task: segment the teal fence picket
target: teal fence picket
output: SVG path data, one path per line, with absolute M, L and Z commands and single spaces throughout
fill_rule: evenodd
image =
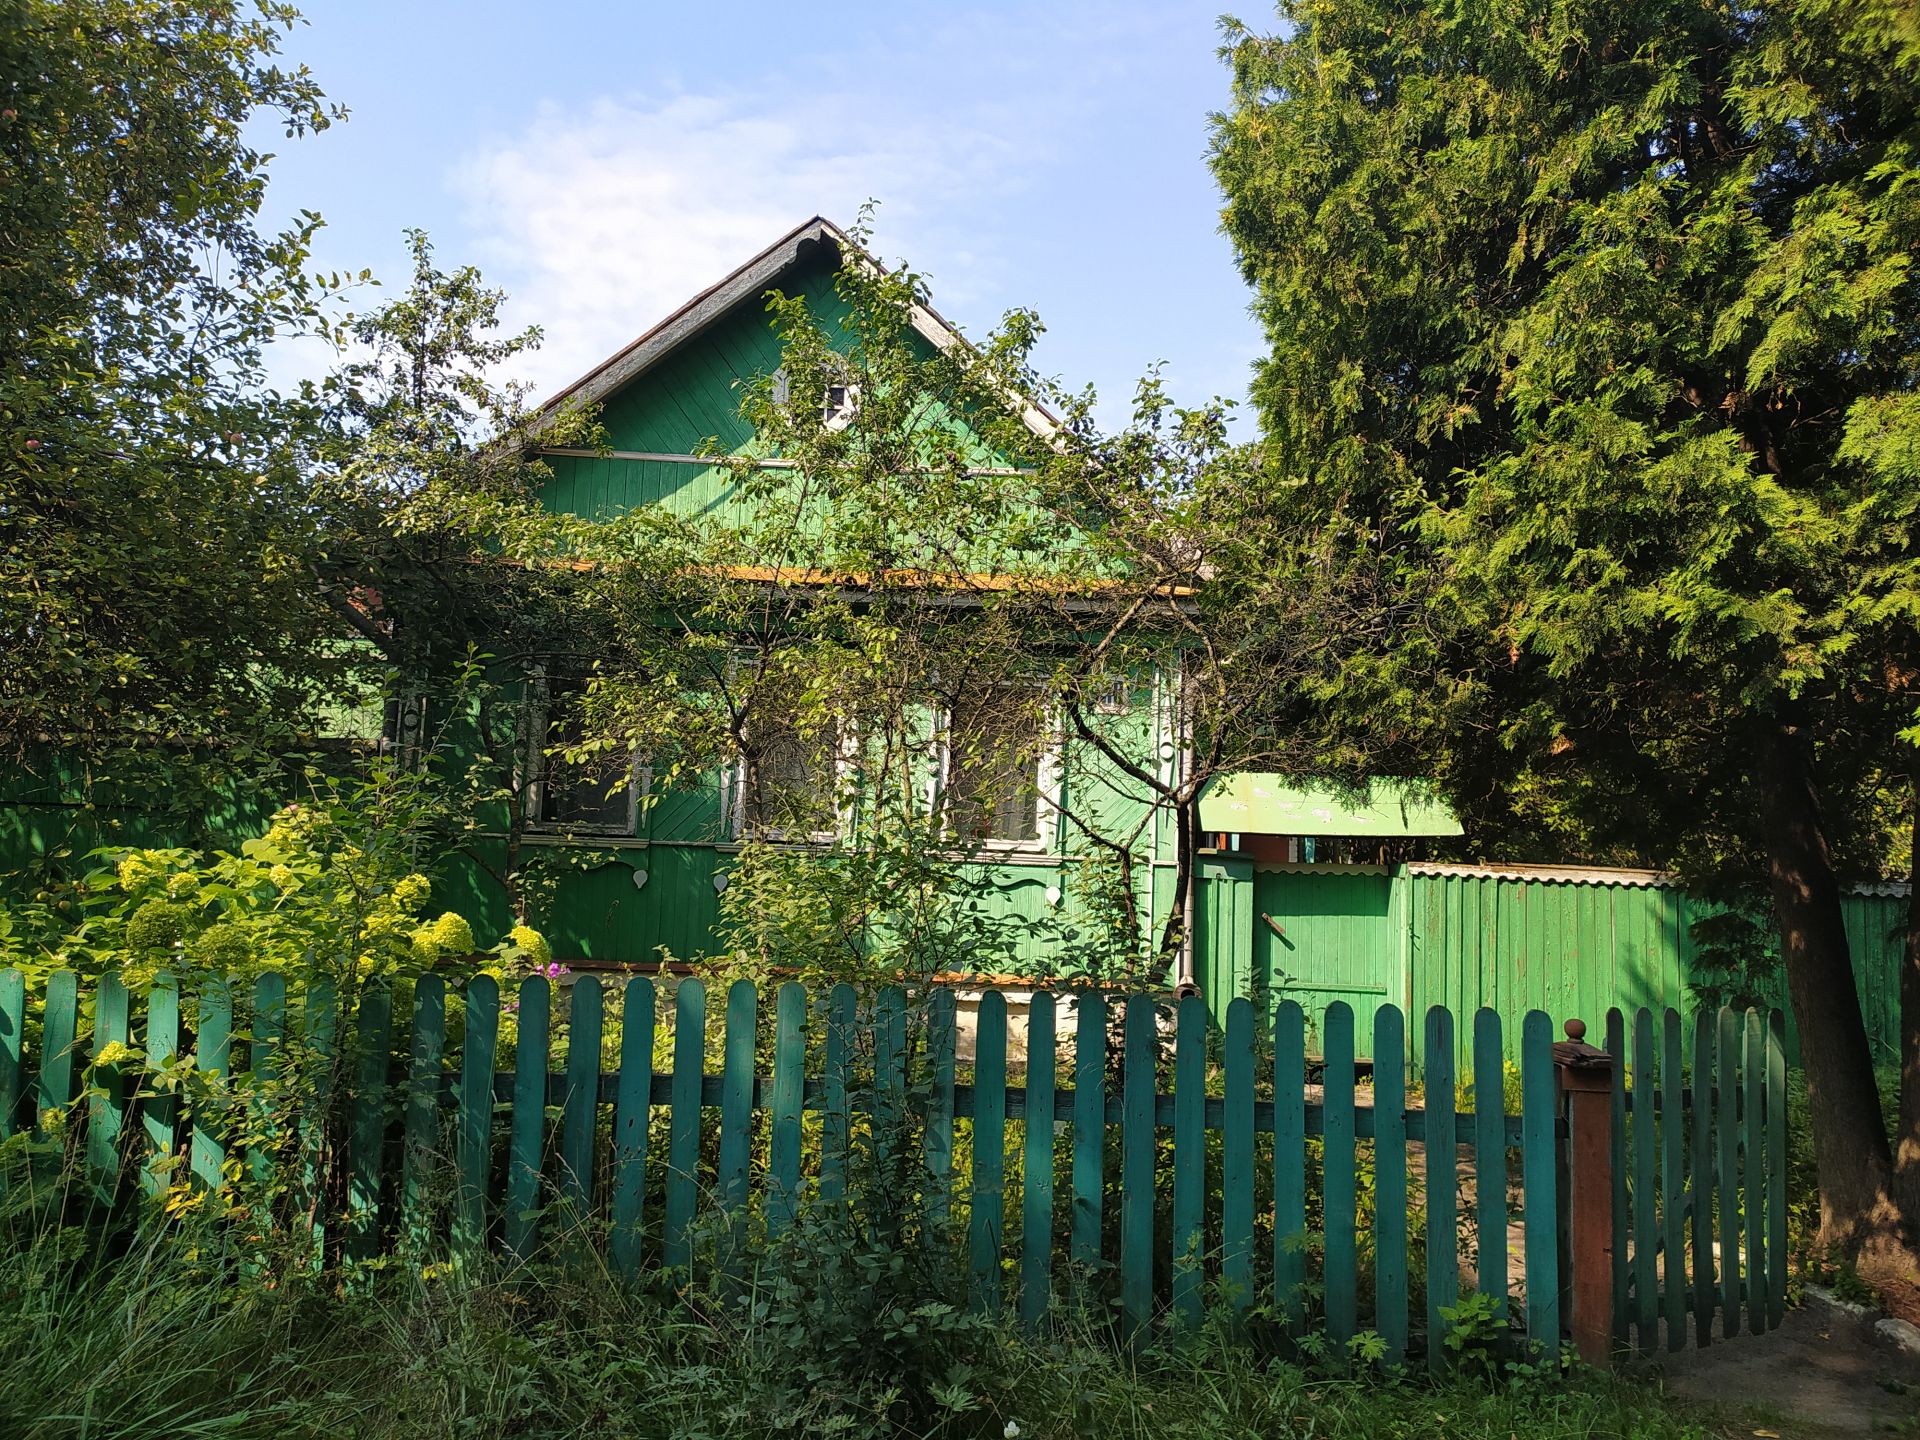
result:
M 1021 1192 L 1022 1202 L 1022 1268 L 1020 1313 L 1024 1323 L 1037 1328 L 1046 1318 L 1050 1300 L 1053 1244 L 1056 1039 L 1056 1001 L 1049 991 L 1036 991 L 1029 1005 Z
M 1404 1018 L 1398 1008 L 1390 1004 L 1379 1007 L 1374 1017 L 1372 1054 L 1374 1058 L 1374 1157 L 1376 1184 L 1374 1230 L 1376 1315 L 1374 1327 L 1385 1346 L 1384 1363 L 1390 1366 L 1401 1364 L 1408 1345 L 1408 1202 L 1404 1064 L 1406 1051 Z
M 972 1147 L 973 1186 L 970 1199 L 969 1250 L 974 1306 L 989 1314 L 998 1314 L 1001 1299 L 1000 1262 L 1003 1229 L 1006 1091 L 1006 999 L 996 990 L 981 996 L 976 1045 Z
M 728 988 L 723 1035 L 721 1124 L 718 1155 L 717 1198 L 724 1212 L 736 1212 L 747 1200 L 751 1150 L 757 991 L 752 981 L 737 980 Z
M 1324 1021 L 1323 1125 L 1323 1175 L 1325 1323 L 1328 1337 L 1337 1346 L 1345 1346 L 1357 1331 L 1357 1193 L 1354 1023 L 1352 1009 L 1343 1001 L 1334 1001 L 1326 1009 Z
M 379 1253 L 379 1207 L 383 1165 L 388 1074 L 390 1064 L 391 994 L 383 982 L 369 981 L 362 989 L 355 1025 L 356 1069 L 349 1147 L 349 1174 L 346 1248 L 349 1260 L 369 1261 Z
M 221 1112 L 231 1060 L 232 1016 L 231 990 L 226 979 L 215 978 L 205 983 L 199 998 L 199 1025 L 196 1040 L 196 1067 L 203 1079 L 203 1099 L 196 1097 L 193 1105 L 190 1156 L 191 1174 L 200 1186 L 213 1190 L 223 1186 L 226 1153 Z
M 1274 1132 L 1272 1179 L 1275 1201 L 1273 1256 L 1275 1302 L 1289 1332 L 1298 1336 L 1304 1330 L 1306 1275 L 1306 1140 L 1304 1012 L 1297 1002 L 1285 1001 L 1275 1008 L 1273 1058 Z
M 1524 1016 L 1522 1034 L 1522 1149 L 1523 1209 L 1528 1339 L 1548 1355 L 1557 1353 L 1561 1340 L 1559 1271 L 1556 1120 L 1558 1112 L 1552 1050 L 1553 1024 L 1542 1011 L 1530 1011 Z
M 170 1185 L 174 1158 L 177 1093 L 171 1085 L 155 1083 L 171 1067 L 179 1045 L 179 1002 L 177 985 L 168 971 L 156 973 L 146 999 L 146 1094 L 142 1097 L 141 1112 L 148 1157 L 142 1172 L 142 1185 L 149 1196 L 163 1195 Z
M 773 1090 L 771 1100 L 770 1148 L 767 1187 L 768 1232 L 776 1237 L 789 1230 L 799 1214 L 804 1090 L 806 996 L 802 985 L 790 981 L 779 988 L 776 1001 Z M 945 1064 L 947 1088 L 946 1150 L 948 1165 L 934 1177 L 929 1198 L 930 1207 L 937 1199 L 945 1219 L 947 1175 L 950 1171 L 952 1075 L 950 991 L 947 995 L 948 1027 Z
M 407 1085 L 405 1098 L 402 1167 L 401 1226 L 409 1253 L 424 1255 L 432 1241 L 432 1204 L 441 1130 L 439 1107 L 441 1094 L 446 1027 L 445 982 L 437 975 L 424 976 L 414 983 Z
M 1643 1007 L 1634 1012 L 1632 1035 L 1633 1068 L 1630 1112 L 1634 1306 L 1636 1343 L 1643 1352 L 1658 1348 L 1659 1297 L 1656 1267 L 1658 1174 L 1656 1168 L 1657 1121 L 1653 1023 L 1650 1011 Z
M 1454 1308 L 1458 1298 L 1457 1231 L 1457 1149 L 1454 1028 L 1450 1011 L 1432 1006 L 1426 1014 L 1423 1059 L 1423 1154 L 1425 1165 L 1426 1211 L 1426 1285 L 1427 1365 L 1436 1374 L 1450 1367 L 1449 1351 L 1444 1342 L 1448 1324 L 1442 1310 Z M 1476 1105 L 1485 1081 L 1475 1074 Z
M 78 1014 L 78 977 L 72 970 L 63 968 L 53 972 L 48 979 L 42 1015 L 42 1038 L 37 1105 L 39 1112 L 64 1112 L 74 1095 L 74 1077 Z
M 510 1257 L 523 1262 L 531 1258 L 538 1237 L 542 1163 L 546 1140 L 546 1115 L 551 987 L 543 975 L 525 977 L 517 994 L 515 1062 L 503 1222 L 504 1241 Z
M 0 1140 L 14 1134 L 18 1121 L 22 1084 L 26 998 L 23 972 L 15 968 L 0 970 Z
M 1158 1042 L 1153 1002 L 1145 996 L 1131 996 L 1125 1003 L 1122 1097 L 1121 1222 L 1120 1244 L 1122 1321 L 1130 1337 L 1142 1336 L 1152 1317 L 1155 1114 L 1155 1065 Z
M 1204 1203 L 1206 1174 L 1206 1034 L 1210 1018 L 1204 1000 L 1196 994 L 1183 997 L 1177 1004 L 1173 1090 L 1174 1110 L 1171 1237 L 1172 1304 L 1175 1318 L 1184 1329 L 1197 1330 L 1202 1320 L 1203 1261 L 1206 1248 Z
M 1073 1264 L 1090 1271 L 1101 1262 L 1105 1149 L 1105 1085 L 1107 1005 L 1103 994 L 1084 990 L 1077 998 L 1072 1137 L 1072 1207 L 1070 1249 Z
M 1765 1033 L 1762 1013 L 1750 1008 L 1745 1016 L 1742 1076 L 1742 1204 L 1747 1275 L 1747 1324 L 1750 1334 L 1763 1334 L 1767 1328 L 1767 1269 L 1764 1251 L 1765 1195 L 1766 1183 L 1763 1165 L 1764 1123 Z
M 665 1212 L 664 1263 L 668 1269 L 686 1271 L 691 1265 L 691 1227 L 695 1218 L 705 1056 L 706 991 L 700 979 L 682 979 L 674 995 L 673 1071 Z
M 592 1214 L 603 1022 L 603 993 L 598 979 L 582 975 L 568 988 L 568 1047 L 562 1105 L 558 1187 L 570 1226 L 582 1227 Z
M 1739 1036 L 1734 1011 L 1722 1006 L 1717 1015 L 1715 1115 L 1717 1147 L 1722 1334 L 1730 1338 L 1739 1334 L 1742 1297 L 1738 1171 Z
M 1691 1257 L 1693 1268 L 1693 1334 L 1696 1345 L 1703 1348 L 1710 1344 L 1716 1293 L 1716 1266 L 1713 1238 L 1713 1201 L 1712 1098 L 1715 1082 L 1715 1022 L 1711 1010 L 1703 1005 L 1694 1016 L 1693 1065 L 1690 1094 L 1691 1222 Z
M 1785 1018 L 1778 1009 L 1767 1013 L 1766 1066 L 1766 1123 L 1767 1197 L 1766 1253 L 1768 1262 L 1767 1320 L 1769 1328 L 1777 1327 L 1783 1322 L 1787 1282 L 1787 1103 Z
M 945 1234 L 951 1222 L 957 1043 L 957 1008 L 953 992 L 943 987 L 935 991 L 928 1001 L 927 1046 L 931 1074 L 924 1142 L 925 1163 L 928 1174 L 928 1223 L 937 1234 Z M 799 1130 L 795 1129 L 794 1172 L 797 1176 Z M 799 1070 L 795 1069 L 795 1083 L 799 1084 Z M 795 1067 L 802 1061 L 796 1054 Z
M 629 979 L 622 993 L 620 1071 L 614 1113 L 610 1257 L 615 1273 L 630 1281 L 640 1272 L 647 1177 L 647 1161 L 656 1021 L 656 990 L 651 978 Z
M 1498 1321 L 1505 1326 L 1508 1315 L 1507 1162 L 1503 1035 L 1500 1013 L 1484 1006 L 1474 1016 L 1473 1054 L 1474 1076 L 1474 1172 L 1477 1243 L 1477 1284 L 1480 1292 L 1493 1300 Z M 1493 1090 L 1493 1076 L 1501 1077 L 1498 1091 Z
M 117 975 L 102 976 L 96 989 L 93 1043 L 95 1096 L 90 1104 L 87 1125 L 88 1159 L 99 1199 L 110 1203 L 117 1191 L 121 1167 L 120 1149 L 127 1111 L 126 1082 L 121 1063 L 101 1057 L 127 1047 L 131 1034 L 131 1013 L 128 989 Z M 0 1015 L 0 1026 L 7 1024 L 4 1015 Z M 0 1126 L 0 1138 L 6 1133 Z
M 1243 995 L 1230 1002 L 1226 1015 L 1223 1046 L 1223 1090 L 1221 1190 L 1222 1284 L 1229 1305 L 1237 1312 L 1247 1310 L 1254 1296 L 1253 1261 L 1255 1202 L 1255 1097 L 1253 1044 L 1255 1019 L 1252 1003 Z
M 463 994 L 464 1018 L 456 1140 L 456 1173 L 453 1210 L 452 1251 L 456 1263 L 469 1268 L 485 1253 L 492 1156 L 492 1125 L 495 1105 L 494 1078 L 500 1005 L 498 983 L 490 976 L 480 975 L 468 981 Z

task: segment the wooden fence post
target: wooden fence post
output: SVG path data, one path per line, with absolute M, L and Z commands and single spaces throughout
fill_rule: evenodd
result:
M 1584 1043 L 1586 1026 L 1575 1018 L 1564 1023 L 1567 1040 L 1553 1045 L 1554 1061 L 1560 1089 L 1567 1102 L 1566 1170 L 1569 1176 L 1570 1323 L 1577 1354 L 1589 1364 L 1605 1368 L 1611 1359 L 1613 1256 L 1613 1188 L 1610 1102 L 1613 1056 Z

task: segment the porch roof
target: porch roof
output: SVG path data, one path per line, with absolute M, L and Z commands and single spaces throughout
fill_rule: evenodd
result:
M 1363 792 L 1344 792 L 1331 784 L 1255 772 L 1241 772 L 1217 779 L 1200 800 L 1201 827 L 1213 832 L 1315 836 L 1430 837 L 1460 836 L 1464 830 L 1450 809 L 1420 780 L 1376 777 Z

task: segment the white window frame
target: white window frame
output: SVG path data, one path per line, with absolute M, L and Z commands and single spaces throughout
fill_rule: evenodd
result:
M 525 758 L 527 778 L 523 816 L 527 833 L 545 835 L 573 835 L 609 838 L 638 838 L 643 806 L 651 785 L 651 771 L 636 754 L 631 761 L 627 791 L 627 817 L 624 825 L 546 819 L 544 815 L 549 759 L 545 742 L 552 722 L 552 702 L 545 665 L 531 666 L 528 681 L 532 702 L 527 710 L 531 721 Z
M 1050 705 L 1040 710 L 1041 745 L 1033 760 L 1036 791 L 1036 837 L 1017 839 L 987 837 L 968 840 L 949 831 L 951 840 L 978 853 L 1017 855 L 1058 853 L 1061 849 L 1062 814 L 1065 802 L 1065 736 L 1061 718 Z M 952 707 L 948 703 L 937 706 L 933 751 L 935 761 L 930 800 L 944 827 L 951 825 L 945 802 L 951 786 L 953 755 L 951 743 Z M 1022 688 L 1015 684 L 995 688 Z
M 736 844 L 752 840 L 774 844 L 803 845 L 830 845 L 850 832 L 852 801 L 849 793 L 861 759 L 859 738 L 852 723 L 836 721 L 832 773 L 835 824 L 830 828 L 802 831 L 767 828 L 751 834 L 744 815 L 748 786 L 748 755 L 737 753 L 723 773 L 723 807 L 730 837 Z

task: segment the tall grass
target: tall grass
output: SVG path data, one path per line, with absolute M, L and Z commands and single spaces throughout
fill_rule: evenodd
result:
M 229 1262 L 211 1225 L 156 1226 L 110 1258 L 82 1226 L 44 1226 L 0 1250 L 0 1434 L 16 1440 L 162 1440 L 166 1437 L 529 1437 L 846 1435 L 873 1436 L 1325 1437 L 1450 1436 L 1550 1440 L 1606 1435 L 1671 1440 L 1710 1434 L 1701 1421 L 1665 1408 L 1654 1394 L 1584 1375 L 1567 1383 L 1539 1376 L 1452 1385 L 1310 1372 L 1214 1330 L 1166 1352 L 1132 1356 L 1072 1323 L 1041 1337 L 922 1301 L 890 1305 L 883 1274 L 856 1317 L 826 1313 L 842 1283 L 860 1283 L 867 1262 L 855 1256 L 833 1282 L 774 1291 L 747 1282 L 733 1297 L 672 1295 L 663 1281 L 628 1289 L 595 1271 L 519 1270 L 453 1280 L 388 1268 L 350 1284 L 276 1281 Z M 863 1363 L 847 1364 L 835 1343 L 865 1343 Z

